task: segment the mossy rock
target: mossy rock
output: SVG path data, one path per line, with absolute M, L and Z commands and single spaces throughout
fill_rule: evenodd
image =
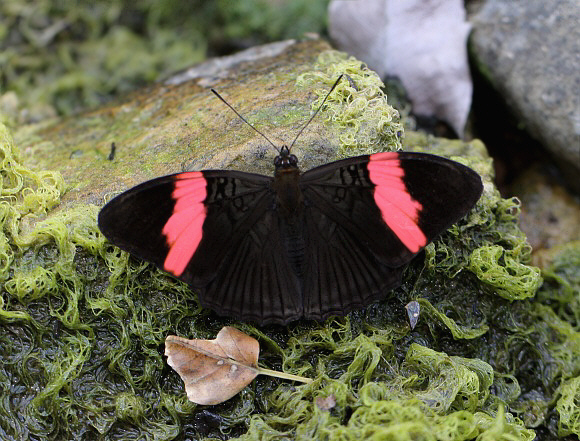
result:
M 484 177 L 484 194 L 472 212 L 433 243 L 406 269 L 403 284 L 380 302 L 359 311 L 321 323 L 299 321 L 288 326 L 258 327 L 219 317 L 199 307 L 188 287 L 107 243 L 96 227 L 97 210 L 111 195 L 145 179 L 187 168 L 226 168 L 271 173 L 274 153 L 259 136 L 236 118 L 199 83 L 213 85 L 251 122 L 273 139 L 291 140 L 340 72 L 349 75 L 294 148 L 304 169 L 340 157 L 373 151 L 400 149 L 403 130 L 396 112 L 386 104 L 377 76 L 360 63 L 317 41 L 291 44 L 280 54 L 238 64 L 222 75 L 173 85 L 158 84 L 104 108 L 72 118 L 19 129 L 13 142 L 5 127 L 1 128 L 0 269 L 0 314 L 2 346 L 0 424 L 2 439 L 228 439 L 429 439 L 533 440 L 533 428 L 560 435 L 579 434 L 578 386 L 580 351 L 578 320 L 578 270 L 570 259 L 558 261 L 544 286 L 538 269 L 527 265 L 531 251 L 517 225 L 518 201 L 502 199 L 491 181 L 491 162 L 482 143 L 440 140 L 408 132 L 404 148 L 438 153 L 468 164 Z M 187 401 L 180 378 L 164 363 L 162 342 L 169 333 L 191 338 L 213 338 L 223 325 L 233 325 L 260 340 L 262 365 L 310 377 L 315 381 L 305 386 L 261 376 L 234 398 L 218 406 L 199 406 Z M 407 323 L 404 305 L 415 299 L 423 306 L 419 322 L 412 332 Z M 329 409 L 316 404 L 331 395 L 336 403 Z M 114 159 L 108 159 L 112 142 L 117 146 Z

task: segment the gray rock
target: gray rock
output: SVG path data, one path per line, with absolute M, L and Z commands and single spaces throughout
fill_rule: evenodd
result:
M 512 187 L 513 192 L 522 201 L 519 223 L 534 251 L 534 261 L 537 254 L 556 246 L 580 240 L 580 206 L 576 198 L 572 197 L 566 190 L 547 174 L 543 173 L 540 166 L 536 166 L 521 174 Z M 534 263 L 540 266 L 540 261 Z
M 217 83 L 221 79 L 227 78 L 231 71 L 242 63 L 248 63 L 277 56 L 297 43 L 291 39 L 253 47 L 228 56 L 212 58 L 173 75 L 163 82 L 168 85 L 177 85 L 197 78 L 202 86 L 211 86 Z
M 471 47 L 479 69 L 502 95 L 530 134 L 539 140 L 555 157 L 571 186 L 580 192 L 580 100 L 580 3 L 576 0 L 523 1 L 503 0 L 488 0 L 472 20 L 473 28 Z

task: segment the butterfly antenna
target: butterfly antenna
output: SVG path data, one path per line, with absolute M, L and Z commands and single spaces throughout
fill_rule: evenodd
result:
M 261 132 L 256 128 L 249 122 L 220 95 L 215 89 L 211 88 L 210 90 L 226 105 L 244 122 L 248 125 L 265 139 L 266 139 L 273 148 L 278 152 L 279 152 L 279 148 L 268 138 Z
M 336 87 L 344 75 L 345 74 L 341 74 L 335 82 L 331 88 L 318 108 L 311 117 L 302 128 L 297 135 L 294 140 L 291 144 L 289 148 L 290 151 L 297 140 L 306 128 L 310 123 L 316 116 L 322 108 L 327 99 Z

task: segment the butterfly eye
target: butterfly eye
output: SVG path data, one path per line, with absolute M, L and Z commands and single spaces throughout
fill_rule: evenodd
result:
M 278 167 L 281 165 L 282 160 L 280 156 L 276 156 L 274 160 L 274 164 L 277 168 Z
M 288 159 L 289 159 L 289 161 L 290 165 L 295 166 L 297 165 L 298 161 L 296 156 L 294 155 L 290 155 Z

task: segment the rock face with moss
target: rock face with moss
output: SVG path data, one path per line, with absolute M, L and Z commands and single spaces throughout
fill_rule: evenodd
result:
M 481 143 L 440 140 L 407 133 L 404 148 L 444 155 L 470 165 L 484 177 L 484 194 L 473 211 L 428 247 L 406 270 L 403 284 L 376 305 L 323 323 L 306 322 L 260 328 L 219 317 L 199 308 L 194 294 L 184 285 L 108 244 L 95 226 L 98 209 L 109 196 L 145 179 L 186 168 L 227 168 L 271 173 L 273 154 L 249 127 L 245 127 L 199 83 L 213 85 L 248 119 L 272 138 L 291 139 L 340 73 L 350 76 L 294 149 L 304 169 L 343 156 L 400 148 L 403 131 L 397 112 L 388 106 L 378 78 L 358 61 L 330 50 L 320 42 L 290 44 L 281 54 L 244 63 L 216 78 L 200 78 L 172 86 L 161 84 L 102 109 L 67 120 L 17 130 L 14 143 L 6 128 L 0 128 L 1 193 L 0 198 L 0 335 L 2 359 L 0 366 L 0 434 L 2 439 L 227 439 L 431 439 L 532 440 L 535 432 L 562 436 L 580 433 L 580 357 L 578 245 L 555 257 L 543 283 L 539 270 L 528 265 L 530 249 L 517 224 L 518 201 L 502 199 L 492 183 L 491 164 Z M 179 378 L 163 361 L 163 341 L 169 333 L 191 338 L 213 338 L 223 325 L 233 325 L 260 340 L 262 365 L 314 378 L 311 384 L 299 386 L 266 377 L 259 378 L 234 398 L 216 407 L 198 406 L 188 401 Z M 414 299 L 421 304 L 421 318 L 412 332 L 407 324 L 404 305 Z M 114 159 L 107 159 L 113 141 L 117 147 Z

